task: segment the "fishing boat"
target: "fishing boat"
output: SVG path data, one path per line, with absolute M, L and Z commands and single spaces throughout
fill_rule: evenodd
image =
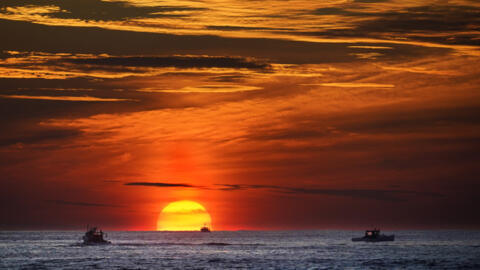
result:
M 364 242 L 377 242 L 390 241 L 394 241 L 395 237 L 394 235 L 390 235 L 380 234 L 380 230 L 375 228 L 376 229 L 370 230 L 366 230 L 365 233 L 364 237 L 352 238 L 352 241 L 357 242 L 363 241 Z
M 104 239 L 104 236 L 106 236 L 106 234 L 102 232 L 104 231 L 98 229 L 97 227 L 93 227 L 91 228 L 87 227 L 87 231 L 83 237 L 83 243 L 86 244 L 90 245 L 91 244 L 110 244 L 111 242 Z
M 205 225 L 199 230 L 202 232 L 211 232 L 210 228 L 206 225 Z

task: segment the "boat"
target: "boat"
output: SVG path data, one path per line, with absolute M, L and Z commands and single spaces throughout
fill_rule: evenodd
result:
M 210 228 L 206 225 L 205 225 L 199 230 L 202 232 L 211 232 Z
M 390 235 L 380 234 L 380 230 L 375 228 L 376 229 L 370 230 L 366 230 L 365 233 L 364 237 L 352 238 L 352 241 L 357 242 L 363 241 L 364 242 L 377 242 L 390 241 L 394 241 L 395 237 L 394 235 Z
M 100 231 L 97 227 L 93 227 L 91 228 L 87 227 L 87 231 L 83 237 L 83 244 L 88 244 L 86 245 L 95 244 L 110 244 L 111 242 L 104 239 L 104 236 L 106 236 L 106 233 L 105 235 L 101 229 Z

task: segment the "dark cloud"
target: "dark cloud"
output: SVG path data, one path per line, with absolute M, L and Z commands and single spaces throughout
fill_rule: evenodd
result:
M 69 201 L 59 200 L 47 200 L 46 202 L 62 205 L 76 206 L 89 207 L 113 207 L 115 208 L 124 207 L 119 205 L 106 204 L 98 203 L 80 202 Z
M 248 78 L 248 76 L 240 74 L 236 74 L 234 75 L 222 75 L 210 77 L 209 80 L 213 81 L 222 82 L 240 82 L 247 78 Z
M 257 30 L 264 31 L 270 31 L 289 30 L 295 30 L 292 28 L 281 28 L 261 27 L 256 27 L 238 26 L 218 25 L 214 26 L 206 26 L 206 29 L 212 30 L 229 31 L 234 31 L 249 30 L 253 31 Z
M 253 185 L 231 184 L 218 184 L 215 186 L 220 186 L 219 190 L 228 191 L 262 189 L 268 189 L 275 192 L 290 194 L 301 194 L 339 196 L 356 198 L 367 199 L 372 199 L 376 200 L 398 202 L 405 201 L 407 196 L 418 196 L 441 197 L 441 194 L 430 192 L 424 192 L 390 189 L 391 190 L 377 189 L 327 189 L 290 187 L 270 185 Z
M 21 138 L 26 137 L 21 141 L 29 141 L 31 136 L 35 136 L 39 131 L 43 132 L 46 127 L 33 127 L 43 122 L 53 118 L 69 119 L 87 117 L 98 114 L 124 113 L 172 108 L 201 107 L 228 101 L 241 100 L 259 95 L 261 91 L 249 91 L 252 93 L 208 93 L 181 95 L 174 93 L 153 93 L 136 91 L 138 86 L 129 84 L 130 78 L 120 79 L 107 79 L 97 80 L 87 77 L 64 79 L 46 79 L 0 78 L 0 92 L 5 95 L 54 96 L 88 96 L 102 98 L 128 99 L 133 101 L 111 102 L 92 102 L 51 100 L 15 99 L 0 98 L 0 124 L 3 128 L 0 134 L 0 141 L 4 141 L 3 145 L 18 142 L 17 136 Z M 181 74 L 165 74 L 167 81 L 169 76 L 178 76 L 185 76 Z M 212 76 L 212 73 L 204 74 L 200 72 L 196 76 Z M 190 98 L 190 96 L 200 96 L 209 98 Z M 63 131 L 59 136 L 67 132 Z M 142 77 L 146 80 L 151 78 Z M 109 65 L 104 68 L 109 69 Z M 121 87 L 121 91 L 116 90 Z
M 201 10 L 200 8 L 196 8 L 180 6 L 179 7 L 169 6 L 135 6 L 123 1 L 108 2 L 99 0 L 84 0 L 80 1 L 74 0 L 5 0 L 0 3 L 0 12 L 8 13 L 7 7 L 38 6 L 57 6 L 62 11 L 42 14 L 54 18 L 105 21 L 119 21 L 136 18 L 174 17 L 185 16 L 178 14 L 171 14 L 171 12 L 180 11 L 188 11 Z
M 215 184 L 215 186 L 220 186 L 219 190 L 225 191 L 242 190 L 247 188 L 246 186 L 238 184 Z
M 363 23 L 357 28 L 361 33 L 382 32 L 404 33 L 409 32 L 413 34 L 411 38 L 423 41 L 451 44 L 479 45 L 480 43 L 478 34 L 466 34 L 461 32 L 470 32 L 480 30 L 480 8 L 468 6 L 438 5 L 425 6 L 410 8 L 404 11 L 390 14 L 386 14 L 377 19 Z M 444 36 L 430 37 L 422 33 L 433 33 L 444 33 Z
M 480 8 L 469 6 L 432 4 L 434 5 L 412 7 L 396 11 L 380 12 L 366 12 L 361 9 L 346 9 L 337 7 L 316 9 L 312 13 L 316 15 L 332 15 L 355 16 L 369 19 L 356 22 L 354 27 L 347 29 L 339 29 L 305 33 L 306 35 L 327 36 L 372 37 L 410 33 L 409 38 L 421 41 L 454 44 L 479 45 L 478 35 L 470 32 L 480 30 Z M 428 33 L 444 33 L 440 36 L 428 36 Z M 368 3 L 373 2 L 380 2 L 373 0 L 363 0 L 358 2 Z
M 206 188 L 207 189 L 225 191 L 253 190 L 262 189 L 268 190 L 272 192 L 287 194 L 291 194 L 320 195 L 339 196 L 365 199 L 369 199 L 396 202 L 405 201 L 407 196 L 418 196 L 441 197 L 441 194 L 430 192 L 422 192 L 405 190 L 391 189 L 387 190 L 381 189 L 324 189 L 305 187 L 290 187 L 274 185 L 262 185 L 240 184 L 215 184 L 213 188 Z M 128 186 L 138 186 L 161 187 L 185 187 L 206 189 L 203 187 L 195 186 L 190 184 L 174 183 L 148 182 L 133 182 L 124 184 Z
M 182 187 L 197 188 L 197 186 L 189 185 L 191 184 L 177 183 L 172 183 L 154 182 L 128 182 L 130 183 L 126 183 L 123 185 L 130 186 L 141 186 L 160 187 Z
M 377 3 L 388 2 L 391 0 L 354 0 L 355 3 Z
M 326 8 L 319 8 L 313 11 L 313 14 L 318 15 L 335 15 L 354 16 L 361 16 L 370 15 L 369 13 L 353 11 L 350 11 L 342 8 L 336 7 L 330 7 Z
M 231 38 L 203 35 L 177 35 L 110 30 L 97 28 L 81 27 L 50 26 L 34 24 L 26 22 L 4 20 L 0 19 L 0 50 L 31 51 L 37 51 L 53 53 L 64 53 L 67 47 L 69 53 L 80 53 L 122 55 L 138 55 L 140 51 L 142 55 L 221 55 L 227 57 L 239 57 L 259 59 L 267 59 L 269 63 L 303 64 L 345 62 L 360 61 L 351 52 L 351 46 L 356 43 L 323 43 L 262 38 Z M 404 58 L 409 57 L 435 55 L 449 53 L 450 49 L 430 48 L 397 44 L 381 44 L 375 43 L 374 46 L 392 46 L 396 49 L 381 53 L 385 53 L 384 59 L 394 58 L 400 55 Z
M 271 130 L 273 129 L 267 129 L 263 132 L 253 133 L 248 137 L 249 139 L 270 141 L 271 140 L 304 140 L 316 138 L 325 137 L 331 135 L 331 131 L 323 128 L 302 127 L 296 127 L 298 128 Z
M 170 56 L 158 57 L 136 56 L 124 56 L 122 57 L 109 57 L 87 58 L 79 58 L 65 59 L 61 61 L 78 64 L 112 66 L 143 67 L 164 67 L 187 68 L 235 68 L 258 69 L 266 69 L 271 66 L 268 64 L 249 59 L 237 57 L 195 56 Z
M 151 107 L 145 103 L 133 102 L 109 102 L 109 104 L 94 102 L 84 102 L 80 101 L 76 102 L 57 100 L 44 100 L 14 99 L 0 98 L 0 123 L 4 128 L 0 136 L 7 144 L 16 140 L 10 138 L 21 137 L 22 141 L 31 142 L 39 139 L 57 136 L 62 137 L 73 137 L 80 134 L 75 131 L 64 130 L 60 131 L 47 130 L 43 127 L 37 127 L 38 123 L 51 118 L 62 118 L 85 117 L 92 115 L 103 113 L 107 113 L 137 111 Z M 62 85 L 67 87 L 71 84 L 82 80 L 58 80 L 36 79 L 0 79 L 0 87 L 2 94 L 17 95 L 22 95 L 79 96 L 86 95 L 101 98 L 115 98 L 120 96 L 120 94 L 111 89 L 103 89 L 100 87 L 94 92 L 79 92 L 72 94 L 68 91 L 53 91 L 36 90 L 39 86 L 46 85 Z M 17 88 L 24 86 L 33 87 L 27 90 L 18 90 Z M 122 96 L 132 96 L 128 93 L 123 93 Z M 90 86 L 99 85 L 90 82 Z M 82 81 L 88 81 L 87 78 Z
M 428 108 L 426 107 L 415 110 L 408 108 L 399 107 L 395 108 L 383 108 L 382 114 L 378 113 L 379 108 L 375 108 L 363 111 L 357 111 L 355 119 L 350 115 L 339 115 L 332 120 L 337 123 L 337 128 L 345 131 L 371 134 L 380 133 L 393 133 L 391 134 L 418 132 L 424 130 L 431 130 L 434 128 L 451 127 L 465 125 L 471 125 L 476 126 L 480 125 L 480 119 L 476 116 L 480 114 L 480 104 L 465 104 L 461 107 L 451 106 L 437 106 Z
M 11 54 L 8 53 L 4 51 L 0 51 L 0 59 L 5 59 L 11 57 Z
M 27 130 L 23 130 L 20 134 L 18 131 L 20 130 L 15 130 L 16 132 L 12 133 L 7 130 L 0 134 L 0 146 L 5 146 L 17 144 L 20 145 L 28 144 L 45 143 L 52 142 L 57 143 L 62 140 L 74 138 L 79 136 L 83 133 L 76 129 L 66 129 L 44 128 L 40 128 L 32 127 Z
M 443 5 L 430 5 L 426 6 L 422 6 L 409 8 L 396 12 L 387 13 L 382 15 L 377 19 L 366 23 L 359 28 L 362 30 L 366 30 L 384 32 L 384 31 L 406 33 L 404 32 L 419 31 L 439 32 L 448 31 L 476 30 L 480 29 L 480 8 L 476 8 L 471 6 Z

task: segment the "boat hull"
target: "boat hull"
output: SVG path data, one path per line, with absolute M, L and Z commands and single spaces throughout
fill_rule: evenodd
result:
M 83 245 L 107 245 L 112 243 L 110 241 L 100 242 L 91 242 L 85 241 L 84 240 Z
M 377 237 L 364 237 L 352 238 L 352 241 L 355 242 L 378 242 L 393 241 L 395 240 L 395 236 L 393 235 L 381 235 Z
M 111 244 L 111 242 L 103 239 L 95 238 L 91 238 L 84 236 L 83 239 L 83 244 L 86 245 L 98 245 Z

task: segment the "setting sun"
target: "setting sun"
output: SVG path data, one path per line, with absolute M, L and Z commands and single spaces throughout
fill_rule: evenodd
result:
M 200 204 L 193 201 L 183 200 L 170 203 L 162 210 L 157 221 L 157 230 L 162 231 L 198 231 L 202 226 L 206 225 L 211 226 L 211 217 L 205 208 Z

